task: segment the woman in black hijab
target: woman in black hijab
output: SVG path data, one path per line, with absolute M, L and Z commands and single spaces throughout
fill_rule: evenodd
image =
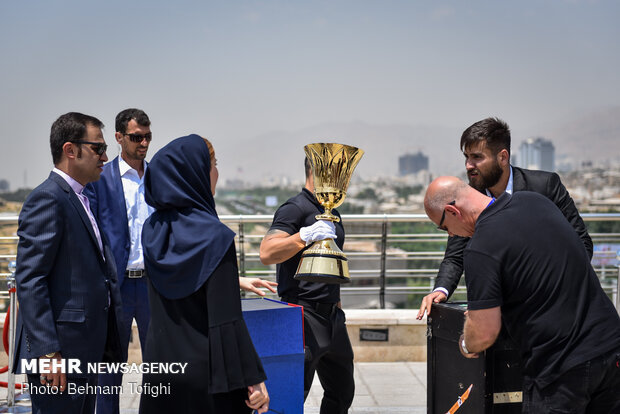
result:
M 218 175 L 213 148 L 209 141 L 196 135 L 189 135 L 172 141 L 154 155 L 145 176 L 145 199 L 156 210 L 143 225 L 142 238 L 146 271 L 149 279 L 149 303 L 151 315 L 144 357 L 144 362 L 187 362 L 184 374 L 144 374 L 140 412 L 147 414 L 163 412 L 212 413 L 248 413 L 255 408 L 259 414 L 267 411 L 269 399 L 264 383 L 266 377 L 242 316 L 239 291 L 239 283 L 233 232 L 218 219 L 213 198 Z

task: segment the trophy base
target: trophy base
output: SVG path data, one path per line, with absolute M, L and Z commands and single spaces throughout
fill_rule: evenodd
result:
M 340 284 L 349 283 L 350 279 L 348 265 L 348 260 L 332 239 L 328 239 L 316 242 L 307 250 L 303 253 L 295 275 L 294 279 L 298 280 L 321 283 L 332 284 Z

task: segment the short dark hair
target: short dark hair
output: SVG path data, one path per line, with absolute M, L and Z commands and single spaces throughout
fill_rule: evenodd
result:
M 59 117 L 53 124 L 51 128 L 50 139 L 50 146 L 54 165 L 57 165 L 61 159 L 63 151 L 62 147 L 66 142 L 73 141 L 80 141 L 85 137 L 86 133 L 87 125 L 91 125 L 100 129 L 104 129 L 104 125 L 100 120 L 95 117 L 75 112 L 69 112 Z
M 116 132 L 126 133 L 128 124 L 133 118 L 140 126 L 150 126 L 151 123 L 149 118 L 145 112 L 139 109 L 134 108 L 130 108 L 122 111 L 116 116 L 115 122 L 115 126 Z
M 498 118 L 492 118 L 490 117 L 475 123 L 466 129 L 461 136 L 460 145 L 461 150 L 464 151 L 470 146 L 475 143 L 481 142 L 485 142 L 487 147 L 492 151 L 494 155 L 498 154 L 501 150 L 506 149 L 510 155 L 511 136 L 508 125 L 502 120 Z
M 304 162 L 305 176 L 307 180 L 312 174 L 312 167 L 308 157 L 305 157 Z

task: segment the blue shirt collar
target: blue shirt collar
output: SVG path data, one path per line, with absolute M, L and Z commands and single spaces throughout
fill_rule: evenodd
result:
M 504 192 L 505 192 L 512 195 L 513 193 L 513 171 L 512 166 L 509 166 L 510 170 L 510 173 L 509 180 L 507 184 L 507 186 Z M 493 194 L 487 189 L 485 189 L 486 195 L 490 196 L 488 197 L 493 197 Z

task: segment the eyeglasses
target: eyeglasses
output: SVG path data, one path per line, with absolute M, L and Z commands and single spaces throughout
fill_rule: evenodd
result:
M 91 149 L 98 155 L 100 156 L 106 152 L 107 148 L 108 147 L 106 143 L 97 142 L 79 141 L 75 140 L 71 140 L 67 142 L 70 142 L 76 144 L 87 144 L 91 145 Z
M 132 142 L 136 143 L 140 143 L 144 140 L 148 141 L 149 143 L 152 139 L 152 133 L 148 132 L 150 133 L 142 134 L 124 134 L 124 135 L 129 137 Z
M 437 227 L 438 230 L 446 231 L 447 233 L 448 229 L 444 227 L 443 226 L 443 225 L 445 218 L 446 211 L 445 208 L 445 206 L 442 214 L 441 219 L 438 226 Z M 456 200 L 454 200 L 449 203 L 446 205 L 450 205 L 454 206 L 456 202 Z

